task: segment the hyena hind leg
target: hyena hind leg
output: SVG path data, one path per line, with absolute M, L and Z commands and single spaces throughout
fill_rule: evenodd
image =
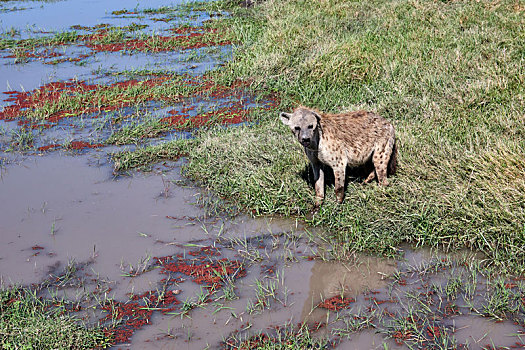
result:
M 392 155 L 393 147 L 393 142 L 389 140 L 383 145 L 377 149 L 383 150 L 380 152 L 374 152 L 373 159 L 372 159 L 379 184 L 383 186 L 388 186 L 389 182 L 387 178 L 388 166 L 390 159 Z

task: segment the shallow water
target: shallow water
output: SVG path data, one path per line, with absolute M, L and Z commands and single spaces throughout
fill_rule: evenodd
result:
M 31 29 L 33 31 L 60 31 L 75 25 L 92 26 L 102 23 L 108 23 L 121 26 L 129 24 L 129 19 L 112 15 L 112 12 L 126 9 L 130 11 L 152 8 L 158 8 L 164 6 L 175 6 L 185 1 L 179 0 L 130 1 L 126 0 L 65 0 L 61 1 L 48 1 L 44 2 L 34 1 L 23 2 L 25 1 L 8 2 L 1 5 L 0 10 L 6 10 L 6 12 L 1 13 L 0 24 L 5 31 L 15 28 L 21 30 Z M 156 29 L 161 29 L 167 24 L 159 21 Z M 24 9 L 16 11 L 8 11 L 15 8 Z M 140 21 L 140 18 L 134 18 L 135 22 Z
M 490 346 L 497 346 L 503 348 L 522 348 L 524 347 L 516 344 L 518 342 L 523 343 L 524 336 L 522 328 L 509 321 L 501 322 L 496 323 L 489 319 L 481 317 L 469 316 L 459 316 L 454 319 L 455 337 L 458 343 L 468 344 L 468 349 L 485 349 Z M 515 335 L 522 333 L 521 338 Z
M 63 62 L 59 66 L 46 64 L 50 60 L 33 60 L 26 63 L 14 64 L 14 58 L 0 58 L 0 91 L 29 91 L 51 82 L 71 79 L 92 81 L 97 83 L 109 80 L 97 72 L 103 73 L 115 71 L 122 71 L 145 70 L 184 73 L 194 75 L 198 75 L 215 68 L 219 59 L 229 55 L 228 49 L 202 48 L 198 50 L 163 53 L 142 53 L 124 54 L 117 52 L 100 52 L 82 61 L 82 64 L 67 62 Z M 62 51 L 67 56 L 78 56 L 78 54 L 86 52 L 86 50 L 73 50 L 69 48 Z M 5 106 L 10 104 L 2 100 L 0 106 Z
M 54 155 L 43 158 L 31 158 L 16 166 L 10 166 L 3 171 L 0 193 L 6 204 L 0 214 L 1 244 L 2 248 L 0 273 L 5 281 L 27 284 L 38 282 L 49 265 L 53 265 L 57 261 L 64 263 L 71 259 L 84 261 L 96 254 L 95 270 L 111 272 L 107 277 L 113 279 L 120 275 L 119 269 L 109 268 L 119 266 L 121 261 L 132 264 L 149 255 L 159 255 L 169 252 L 165 245 L 154 242 L 163 241 L 186 240 L 203 236 L 200 231 L 189 227 L 183 231 L 174 227 L 174 222 L 165 216 L 188 216 L 197 217 L 203 213 L 190 204 L 195 198 L 189 189 L 171 186 L 170 180 L 177 179 L 178 174 L 163 175 L 137 175 L 130 178 L 113 178 L 110 167 L 89 165 L 86 158 Z M 30 248 L 38 245 L 45 249 L 35 251 Z

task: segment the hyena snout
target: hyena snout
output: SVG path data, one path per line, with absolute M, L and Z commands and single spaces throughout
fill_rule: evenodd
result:
M 297 135 L 298 140 L 303 146 L 307 147 L 311 147 L 313 139 L 315 138 L 314 131 L 310 129 L 305 129 L 307 130 L 301 130 Z
M 301 136 L 300 142 L 302 145 L 307 147 L 309 146 L 311 142 L 311 138 L 307 136 L 303 136 L 302 138 Z

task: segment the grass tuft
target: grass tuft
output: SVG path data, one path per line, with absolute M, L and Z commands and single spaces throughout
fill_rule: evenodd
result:
M 148 168 L 149 164 L 157 163 L 163 160 L 175 160 L 188 154 L 188 150 L 192 147 L 193 140 L 177 139 L 157 145 L 153 145 L 145 147 L 139 147 L 132 151 L 128 150 L 117 152 L 111 154 L 111 159 L 114 163 L 114 168 L 116 172 L 129 170 L 133 168 L 146 169 Z
M 106 338 L 103 331 L 99 329 L 90 329 L 81 325 L 71 317 L 61 313 L 61 309 L 53 308 L 52 303 L 37 297 L 31 291 L 11 288 L 0 290 L 0 348 L 5 349 L 80 349 L 105 348 L 110 345 L 110 340 Z

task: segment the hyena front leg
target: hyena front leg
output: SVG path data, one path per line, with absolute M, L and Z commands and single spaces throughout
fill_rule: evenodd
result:
M 364 181 L 364 182 L 362 183 L 367 184 L 374 180 L 376 177 L 375 169 L 370 172 L 370 173 Z
M 317 163 L 312 163 L 312 167 L 314 176 L 315 189 L 316 197 L 315 204 L 314 208 L 318 208 L 322 205 L 324 198 L 324 172 L 322 168 L 320 163 L 316 162 Z
M 344 197 L 345 173 L 346 169 L 346 164 L 345 166 L 341 166 L 336 168 L 333 168 L 335 181 L 335 192 L 337 201 L 340 205 L 343 201 Z

